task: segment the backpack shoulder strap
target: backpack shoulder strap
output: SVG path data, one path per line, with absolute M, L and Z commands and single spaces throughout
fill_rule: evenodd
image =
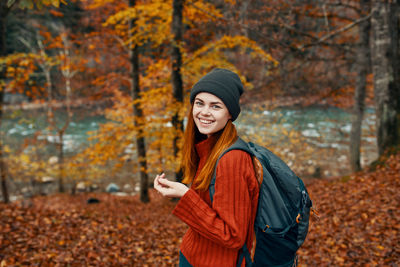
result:
M 252 156 L 254 156 L 254 154 L 248 145 L 249 144 L 239 137 L 238 138 L 235 142 L 220 155 L 218 159 L 214 168 L 214 171 L 212 179 L 210 183 L 209 190 L 209 192 L 211 203 L 213 202 L 213 197 L 215 193 L 215 189 L 216 171 L 219 160 L 228 152 L 232 150 L 240 150 L 244 151 L 248 153 Z M 236 267 L 240 267 L 242 264 L 243 259 L 245 259 L 247 265 L 248 263 L 250 267 L 252 263 L 250 252 L 248 250 L 246 243 L 245 243 L 241 249 L 239 255 L 238 261 L 237 262 Z
M 209 192 L 211 203 L 213 202 L 213 197 L 215 193 L 215 188 L 216 172 L 217 166 L 219 162 L 220 159 L 228 152 L 232 150 L 241 150 L 246 152 L 253 156 L 253 154 L 247 143 L 242 139 L 239 136 L 238 139 L 220 155 L 215 165 L 213 174 L 212 179 L 210 183 L 209 190 Z

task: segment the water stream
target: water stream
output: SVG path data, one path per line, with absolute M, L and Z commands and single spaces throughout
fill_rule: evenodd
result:
M 292 108 L 283 108 L 270 111 L 264 110 L 255 111 L 243 110 L 237 121 L 239 132 L 246 133 L 256 133 L 272 138 L 284 129 L 288 131 L 294 130 L 300 133 L 305 141 L 304 146 L 310 145 L 316 148 L 336 150 L 337 159 L 328 158 L 323 160 L 335 160 L 343 163 L 343 172 L 328 172 L 324 176 L 339 175 L 349 171 L 346 163 L 348 156 L 349 136 L 351 128 L 351 114 L 343 109 L 331 107 L 309 107 L 304 109 Z M 44 110 L 34 110 L 32 111 L 6 111 L 1 127 L 4 143 L 13 149 L 17 149 L 26 138 L 31 138 L 36 135 L 38 140 L 45 140 L 49 143 L 57 142 L 57 139 L 46 130 L 47 122 Z M 73 119 L 68 128 L 63 140 L 65 152 L 73 154 L 88 146 L 88 132 L 97 130 L 100 124 L 107 121 L 103 115 L 97 115 L 86 110 L 75 110 Z M 362 145 L 362 164 L 368 164 L 377 157 L 376 141 L 374 136 L 375 122 L 375 114 L 373 108 L 368 108 L 363 122 Z M 65 113 L 60 112 L 55 117 L 60 121 L 59 126 L 63 124 Z M 289 144 L 276 144 L 284 147 Z

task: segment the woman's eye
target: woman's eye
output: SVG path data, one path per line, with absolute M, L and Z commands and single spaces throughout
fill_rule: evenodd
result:
M 221 107 L 217 105 L 216 105 L 211 106 L 215 109 L 220 109 Z
M 203 104 L 204 103 L 198 101 L 194 103 L 198 106 L 202 106 Z

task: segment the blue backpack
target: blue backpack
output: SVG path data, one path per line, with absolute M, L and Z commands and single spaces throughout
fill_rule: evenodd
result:
M 247 266 L 268 266 L 283 267 L 296 265 L 297 261 L 297 257 L 296 252 L 303 243 L 308 232 L 310 212 L 312 205 L 309 195 L 302 180 L 277 156 L 267 149 L 251 142 L 247 143 L 240 138 L 238 140 L 226 150 L 222 153 L 217 162 L 227 152 L 233 150 L 242 150 L 248 153 L 252 156 L 257 178 L 258 176 L 262 179 L 259 183 L 260 187 L 257 213 L 254 224 L 256 243 L 253 262 L 246 244 L 242 247 L 239 255 L 237 266 L 241 266 L 244 257 Z M 215 190 L 216 170 L 214 174 L 209 188 L 210 198 L 212 203 Z

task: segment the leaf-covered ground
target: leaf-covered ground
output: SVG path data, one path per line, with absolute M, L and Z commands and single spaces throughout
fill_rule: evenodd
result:
M 142 205 L 136 197 L 118 197 L 105 194 L 58 195 L 34 198 L 32 201 L 0 205 L 0 266 L 161 266 L 174 266 L 178 261 L 178 250 L 181 239 L 187 227 L 170 213 L 176 203 L 162 198 L 151 190 L 151 203 Z M 300 266 L 400 266 L 400 155 L 390 157 L 386 164 L 373 172 L 360 173 L 344 178 L 325 180 L 313 180 L 307 184 L 320 217 L 319 221 L 313 219 L 307 240 L 299 252 Z M 87 204 L 88 197 L 97 197 L 101 202 L 96 204 Z
M 299 252 L 302 265 L 307 266 L 400 266 L 400 154 L 391 156 L 383 165 L 378 167 L 375 171 L 359 173 L 350 176 L 332 180 L 320 180 L 314 181 L 308 187 L 314 202 L 320 214 L 320 220 L 312 222 L 310 232 L 304 245 Z
M 170 201 L 165 201 L 157 194 L 152 191 L 151 196 L 152 202 L 148 204 L 143 204 L 135 197 L 121 197 L 104 194 L 99 194 L 71 196 L 62 194 L 45 197 L 34 198 L 31 207 L 23 207 L 14 204 L 1 206 L 0 229 L 0 266 L 26 265 L 31 266 L 155 266 L 170 266 L 179 260 L 177 251 L 181 238 L 186 230 L 186 226 L 170 214 L 175 204 Z M 101 201 L 96 204 L 87 204 L 88 197 L 95 197 Z

